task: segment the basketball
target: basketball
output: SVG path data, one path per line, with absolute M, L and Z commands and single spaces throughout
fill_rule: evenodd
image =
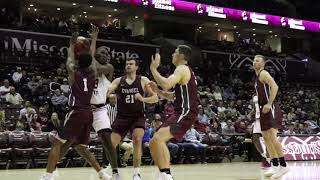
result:
M 80 54 L 89 52 L 90 48 L 90 44 L 88 39 L 82 36 L 79 36 L 77 39 L 76 43 L 75 44 L 74 51 L 76 56 L 79 56 Z

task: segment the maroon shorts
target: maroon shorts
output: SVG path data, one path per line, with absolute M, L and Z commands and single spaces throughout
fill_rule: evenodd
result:
M 136 128 L 141 128 L 145 129 L 145 118 L 143 117 L 129 117 L 125 116 L 117 115 L 115 120 L 112 125 L 112 131 L 121 135 L 122 138 L 124 138 L 130 130 L 131 132 Z
M 65 120 L 64 125 L 61 130 L 62 131 L 58 131 L 58 134 L 61 139 L 70 141 L 74 143 L 75 144 L 88 144 L 90 135 L 90 131 L 92 126 L 93 118 L 93 114 L 91 110 L 71 110 L 66 116 Z
M 181 141 L 186 132 L 189 130 L 196 121 L 197 119 L 197 113 L 190 113 L 190 112 L 185 116 L 177 114 L 172 115 L 162 124 L 161 128 L 164 127 L 170 127 L 170 131 L 176 141 Z
M 262 107 L 260 110 L 260 119 L 261 131 L 266 131 L 272 128 L 279 129 L 283 128 L 282 127 L 282 123 L 283 115 L 281 110 L 279 106 L 277 104 L 273 106 L 269 112 L 265 114 L 262 112 L 263 106 Z

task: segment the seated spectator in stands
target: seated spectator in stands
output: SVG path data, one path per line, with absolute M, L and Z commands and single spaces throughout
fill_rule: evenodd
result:
M 213 96 L 216 101 L 222 101 L 222 94 L 221 90 L 219 86 L 215 86 L 215 88 L 213 92 Z
M 291 109 L 287 116 L 288 121 L 290 122 L 294 119 L 296 118 L 296 114 L 293 112 L 295 112 L 295 108 L 291 108 Z
M 10 87 L 10 93 L 7 93 L 6 96 L 6 101 L 14 105 L 21 105 L 23 103 L 23 99 L 20 94 L 15 91 L 15 87 Z
M 35 103 L 38 107 L 39 106 L 43 105 L 46 101 L 49 101 L 49 90 L 48 85 L 44 85 L 43 82 L 43 80 L 39 80 L 38 82 L 39 86 L 37 87 L 35 93 L 34 91 Z
M 54 111 L 51 115 L 51 117 L 47 125 L 46 126 L 42 126 L 42 129 L 40 129 L 44 132 L 50 132 L 55 130 L 56 131 L 63 125 L 63 121 L 60 120 L 57 113 L 55 112 Z
M 65 94 L 69 94 L 70 90 L 70 86 L 69 86 L 67 78 L 65 78 L 63 79 L 63 83 L 60 87 L 60 90 Z
M 26 71 L 24 69 L 22 72 L 22 75 L 19 81 L 21 85 L 27 84 L 30 80 L 27 75 Z
M 3 86 L 0 86 L 0 94 L 1 98 L 5 99 L 6 98 L 6 94 L 10 92 L 10 87 L 9 80 L 8 79 L 4 79 L 3 84 Z
M 290 125 L 289 123 L 289 127 L 288 130 L 284 131 L 284 133 L 282 134 L 287 135 L 292 135 L 296 134 L 295 130 L 295 126 L 292 122 Z
M 304 130 L 306 134 L 314 134 L 313 128 L 312 130 L 308 121 L 305 121 L 304 124 Z
M 131 155 L 133 155 L 133 143 L 131 139 L 127 136 L 125 136 L 125 137 L 120 144 L 119 148 L 125 151 L 125 152 L 122 158 L 122 166 L 127 166 L 127 163 Z
M 31 131 L 41 131 L 41 125 L 38 121 L 38 114 L 34 114 L 32 118 L 32 120 L 29 124 Z
M 25 124 L 22 120 L 18 119 L 16 122 L 15 129 L 15 131 L 25 131 L 27 128 Z
M 214 121 L 209 127 L 210 128 L 210 132 L 218 134 L 221 134 L 222 132 L 221 126 L 217 123 L 219 122 Z
M 210 120 L 206 114 L 205 115 L 204 110 L 202 106 L 200 105 L 197 107 L 199 108 L 199 112 L 197 118 L 197 120 L 194 125 L 196 130 L 200 133 L 205 133 L 206 127 L 210 124 Z
M 38 118 L 36 119 L 39 124 L 40 124 L 41 128 L 45 128 L 48 124 L 49 120 L 48 120 L 49 118 L 45 108 L 43 107 L 45 106 L 43 106 L 39 107 L 39 109 L 37 115 Z
M 236 95 L 234 93 L 232 89 L 232 86 L 228 86 L 225 90 L 224 88 L 223 95 L 223 99 L 228 100 L 235 100 L 236 99 Z
M 297 134 L 307 134 L 307 132 L 305 128 L 304 124 L 300 123 L 298 126 Z
M 170 116 L 174 114 L 175 110 L 174 109 L 174 105 L 173 107 L 172 101 L 167 100 L 166 104 L 165 105 L 164 110 L 165 118 L 169 118 Z
M 53 105 L 53 106 L 57 107 L 66 105 L 67 101 L 68 103 L 68 98 L 62 94 L 60 90 L 58 89 L 54 91 L 54 95 L 51 97 L 51 101 Z
M 152 130 L 152 129 L 151 125 L 147 122 L 145 124 L 145 130 L 142 142 L 143 142 L 143 146 L 145 147 L 149 147 L 149 143 L 151 138 Z
M 222 134 L 235 134 L 236 132 L 232 121 L 230 120 L 228 120 L 227 123 L 227 125 L 222 128 Z
M 235 75 L 235 76 L 232 81 L 233 86 L 242 86 L 243 84 L 243 82 L 239 79 L 238 75 Z
M 36 113 L 35 109 L 32 106 L 32 105 L 30 101 L 26 101 L 25 104 L 24 108 L 20 110 L 20 112 L 19 119 L 23 119 L 29 122 L 31 122 L 33 115 L 33 114 L 37 114 Z
M 207 145 L 206 144 L 202 144 L 201 141 L 202 140 L 200 135 L 194 128 L 194 126 L 192 126 L 186 133 L 184 136 L 184 142 L 188 143 L 186 147 L 186 145 L 183 145 L 184 148 L 189 147 L 190 149 L 190 147 L 194 150 L 195 150 L 197 158 L 197 161 L 199 161 L 199 157 L 202 163 L 204 163 L 206 162 L 205 157 L 206 149 Z
M 247 132 L 247 128 L 245 123 L 242 121 L 239 123 L 239 126 L 236 130 L 237 133 L 246 133 Z
M 223 102 L 221 101 L 220 100 L 218 107 L 217 108 L 218 114 L 221 113 L 223 113 L 226 109 L 224 106 Z
M 15 84 L 19 84 L 20 82 L 21 77 L 22 79 L 22 74 L 21 67 L 17 67 L 17 71 L 13 73 L 12 77 L 12 81 L 13 80 Z
M 36 90 L 39 85 L 39 84 L 36 80 L 36 76 L 33 76 L 30 82 L 29 81 L 27 85 L 30 90 L 32 94 L 34 94 Z

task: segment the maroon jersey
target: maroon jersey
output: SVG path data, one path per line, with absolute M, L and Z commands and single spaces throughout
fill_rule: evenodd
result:
M 268 86 L 270 85 L 264 83 L 259 80 L 259 78 L 261 71 L 257 76 L 255 84 L 255 87 L 258 98 L 258 103 L 261 108 L 261 106 L 263 107 L 266 103 L 267 105 L 269 98 L 271 89 L 272 88 Z
M 194 73 L 190 67 L 188 67 L 191 73 L 191 77 L 189 81 L 186 85 L 178 85 L 178 83 L 175 87 L 175 94 L 176 98 L 174 102 L 175 112 L 178 114 L 183 115 L 183 116 L 188 114 L 189 112 L 192 113 L 198 113 L 198 106 L 200 102 L 200 101 L 197 95 L 198 90 L 197 85 L 196 77 L 195 77 Z
M 95 83 L 95 77 L 93 73 L 82 72 L 80 71 L 76 71 L 74 75 L 74 82 L 71 86 L 71 92 L 69 96 L 69 98 L 68 105 L 73 109 L 91 109 L 91 107 L 90 102 L 94 87 Z
M 134 117 L 142 117 L 144 114 L 144 106 L 143 102 L 136 100 L 135 99 L 135 94 L 139 93 L 143 96 L 144 95 L 144 91 L 141 85 L 141 76 L 137 75 L 135 80 L 130 86 L 126 81 L 126 76 L 121 77 L 119 86 L 118 87 L 115 92 L 116 92 L 117 100 L 117 108 L 119 116 Z

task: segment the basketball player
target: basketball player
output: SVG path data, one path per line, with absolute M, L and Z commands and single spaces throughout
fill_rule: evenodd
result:
M 265 57 L 261 55 L 256 55 L 254 59 L 253 66 L 257 77 L 255 87 L 258 98 L 259 109 L 260 115 L 260 122 L 262 134 L 268 151 L 272 162 L 273 167 L 268 170 L 264 175 L 269 176 L 274 179 L 278 178 L 285 174 L 289 171 L 286 162 L 284 158 L 283 149 L 281 144 L 277 138 L 278 129 L 281 127 L 282 121 L 282 113 L 280 108 L 274 101 L 276 97 L 278 90 L 278 86 L 270 74 L 264 69 L 266 61 Z
M 260 137 L 262 137 L 261 127 L 260 124 L 260 114 L 258 101 L 258 97 L 254 95 L 253 100 L 254 106 L 253 111 L 249 114 L 254 113 L 254 115 L 253 115 L 255 120 L 253 123 L 253 135 L 252 137 L 253 143 L 255 146 L 258 152 L 259 152 L 263 159 L 261 163 L 261 168 L 268 168 L 271 166 L 268 161 L 269 161 L 269 156 L 266 150 L 266 152 L 265 152 L 261 144 Z
M 86 145 L 88 143 L 93 116 L 90 101 L 93 91 L 95 82 L 96 68 L 94 63 L 92 63 L 92 55 L 88 53 L 84 53 L 79 55 L 77 64 L 75 61 L 74 46 L 78 33 L 73 33 L 68 51 L 68 58 L 66 66 L 68 73 L 68 81 L 71 88 L 71 92 L 69 96 L 69 100 L 68 104 L 72 110 L 67 115 L 62 129 L 58 131 L 58 135 L 54 141 L 48 158 L 47 170 L 47 174 L 40 179 L 45 180 L 53 180 L 52 172 L 54 171 L 56 165 L 60 158 L 60 149 L 69 149 L 70 145 L 74 145 L 77 151 L 99 174 L 99 178 L 105 180 L 109 180 L 111 177 L 104 172 L 95 158 L 92 153 L 87 150 Z
M 115 92 L 117 99 L 117 113 L 116 118 L 112 125 L 112 132 L 111 137 L 114 148 L 115 149 L 120 142 L 126 135 L 128 131 L 132 130 L 132 138 L 134 147 L 133 156 L 133 163 L 134 169 L 133 180 L 141 180 L 140 172 L 139 168 L 141 164 L 142 148 L 142 139 L 144 135 L 145 122 L 144 115 L 144 103 L 154 103 L 158 102 L 158 95 L 147 85 L 150 81 L 147 77 L 136 75 L 136 71 L 138 70 L 138 61 L 135 59 L 127 59 L 126 64 L 125 71 L 126 69 L 126 75 L 118 78 L 113 81 L 109 90 L 108 94 Z M 111 157 L 116 159 L 111 160 L 110 163 L 113 170 L 113 175 L 115 179 L 119 179 L 117 159 L 116 155 Z M 149 97 L 143 97 L 143 95 L 148 93 Z
M 150 142 L 150 149 L 153 160 L 160 170 L 160 179 L 165 180 L 172 180 L 173 178 L 170 171 L 170 154 L 166 144 L 169 140 L 173 138 L 178 141 L 182 139 L 185 134 L 191 127 L 197 119 L 198 111 L 198 106 L 200 102 L 197 96 L 197 85 L 196 78 L 192 70 L 188 65 L 191 58 L 192 51 L 190 47 L 183 45 L 179 45 L 172 56 L 172 62 L 176 67 L 174 73 L 167 78 L 161 76 L 157 69 L 160 64 L 160 54 L 156 53 L 151 62 L 150 69 L 154 78 L 158 84 L 162 87 L 163 91 L 158 89 L 157 85 L 153 82 L 150 83 L 151 88 L 159 95 L 171 101 L 174 100 L 175 114 L 169 117 L 166 121 L 154 135 Z M 167 91 L 174 88 L 174 92 L 169 92 Z

